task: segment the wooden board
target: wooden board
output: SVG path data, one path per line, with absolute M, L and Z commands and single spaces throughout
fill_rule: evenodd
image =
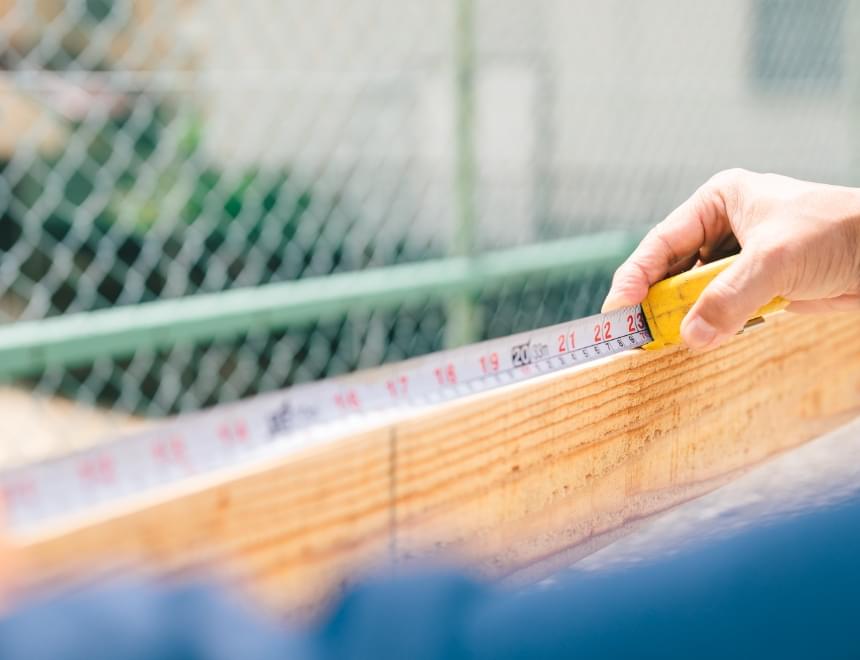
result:
M 651 353 L 638 351 L 449 404 L 382 427 L 302 452 L 201 478 L 13 541 L 32 576 L 53 576 L 141 561 L 168 571 L 215 561 L 246 581 L 271 604 L 292 609 L 313 606 L 338 589 L 359 568 L 376 563 L 390 564 L 417 557 L 452 556 L 492 575 L 508 575 L 568 557 L 599 536 L 717 486 L 742 469 L 816 436 L 860 414 L 860 315 L 822 317 L 778 316 L 706 354 L 680 348 Z

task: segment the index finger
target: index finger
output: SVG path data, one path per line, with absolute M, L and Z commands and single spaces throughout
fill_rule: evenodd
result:
M 721 242 L 731 231 L 722 190 L 710 181 L 649 231 L 631 255 L 615 272 L 610 290 L 603 305 L 602 312 L 640 303 L 645 297 L 650 286 L 663 278 L 679 265 L 692 266 L 701 248 Z

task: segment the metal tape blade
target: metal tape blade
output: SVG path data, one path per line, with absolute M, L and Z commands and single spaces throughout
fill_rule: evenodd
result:
M 346 431 L 373 415 L 420 408 L 519 382 L 642 346 L 652 339 L 639 305 L 425 356 L 338 378 L 315 382 L 186 415 L 136 434 L 124 436 L 83 451 L 1 472 L 0 481 L 8 523 L 13 530 L 28 530 L 43 523 L 161 486 L 258 457 L 272 451 L 288 452 Z

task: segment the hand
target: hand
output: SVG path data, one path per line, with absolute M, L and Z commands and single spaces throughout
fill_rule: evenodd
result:
M 630 257 L 617 269 L 603 311 L 640 303 L 653 283 L 701 263 L 712 261 L 742 249 L 736 261 L 710 283 L 681 324 L 682 338 L 690 348 L 712 348 L 738 332 L 757 309 L 779 295 L 791 301 L 788 310 L 808 312 L 860 309 L 860 189 L 818 184 L 772 174 L 762 174 L 739 170 L 728 170 L 715 175 L 691 197 L 648 233 Z

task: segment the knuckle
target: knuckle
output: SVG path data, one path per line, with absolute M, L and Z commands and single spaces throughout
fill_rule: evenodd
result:
M 724 331 L 732 330 L 737 321 L 738 302 L 742 293 L 732 281 L 723 279 L 715 279 L 702 294 L 700 314 L 713 326 Z
M 840 241 L 844 253 L 849 286 L 856 287 L 860 286 L 860 225 L 855 221 L 841 223 Z
M 624 281 L 628 277 L 627 274 L 630 268 L 627 263 L 622 263 L 614 272 L 612 278 L 612 286 L 614 287 L 618 285 Z
M 633 260 L 625 263 L 616 270 L 613 277 L 613 287 L 621 287 L 634 288 L 638 283 L 643 282 L 647 283 L 647 274 L 643 266 L 637 261 Z
M 795 260 L 795 253 L 793 247 L 784 241 L 762 247 L 754 252 L 754 256 L 762 276 L 784 295 L 792 285 L 790 281 L 790 274 L 794 271 L 793 264 Z
M 737 286 L 729 280 L 721 279 L 715 279 L 707 288 L 707 299 L 714 306 L 726 310 L 731 306 L 731 302 L 738 296 L 740 292 Z
M 715 175 L 717 177 L 721 177 L 728 183 L 734 183 L 752 173 L 748 170 L 740 167 L 734 167 L 722 170 Z
M 666 220 L 662 220 L 649 229 L 646 234 L 643 243 L 648 242 L 653 242 L 657 241 L 659 236 L 662 236 L 662 234 L 665 230 L 666 224 Z
M 648 239 L 654 250 L 664 256 L 664 261 L 673 266 L 679 260 L 679 256 L 673 247 L 671 242 L 667 236 L 667 230 L 664 223 L 660 223 L 653 228 L 648 233 Z
M 742 168 L 730 168 L 718 172 L 711 177 L 706 185 L 712 189 L 720 190 L 722 192 L 738 188 L 753 174 L 751 172 Z
M 766 218 L 772 214 L 775 206 L 773 200 L 765 197 L 757 196 L 747 200 L 743 210 L 743 213 L 748 223 L 754 224 Z
M 769 270 L 777 269 L 785 266 L 786 262 L 790 260 L 790 249 L 788 245 L 784 243 L 776 243 L 761 248 L 755 252 L 755 256 L 756 260 L 764 269 Z
M 744 199 L 743 190 L 747 187 L 746 182 L 755 174 L 742 168 L 731 168 L 715 173 L 698 192 L 699 199 L 701 204 L 711 204 L 724 209 L 725 214 L 731 217 L 742 208 Z
M 627 267 L 625 272 L 630 278 L 634 279 L 638 279 L 647 278 L 647 274 L 642 264 L 637 259 L 632 261 L 628 262 Z

